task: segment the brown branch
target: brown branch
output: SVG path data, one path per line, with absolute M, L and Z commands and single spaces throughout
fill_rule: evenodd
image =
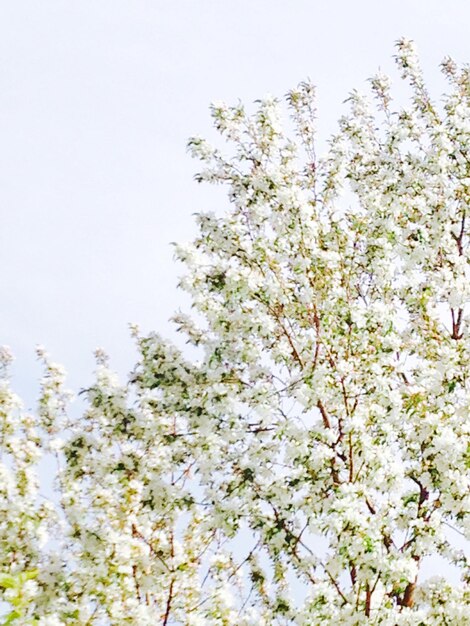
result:
M 410 582 L 407 586 L 402 600 L 399 603 L 401 606 L 411 608 L 414 604 L 414 595 L 416 588 L 416 582 Z
M 325 408 L 321 400 L 318 400 L 317 405 L 317 406 L 320 411 L 322 418 L 324 427 L 330 430 L 331 426 L 331 425 Z
M 461 327 L 463 316 L 463 309 L 459 308 L 457 313 L 457 317 L 456 317 L 454 308 L 451 308 L 452 326 L 452 332 L 451 339 L 458 340 L 462 339 L 463 335 L 461 331 Z
M 316 336 L 316 340 L 314 356 L 312 369 L 315 370 L 318 361 L 320 350 L 321 343 L 320 338 L 320 321 L 317 309 L 316 304 L 313 304 L 313 324 L 315 328 Z M 310 319 L 309 321 L 312 322 L 312 317 L 310 315 L 310 311 L 308 311 Z
M 410 479 L 417 484 L 420 490 L 418 505 L 418 512 L 425 501 L 429 499 L 429 492 L 422 484 L 418 479 L 411 475 L 410 474 Z
M 165 611 L 163 618 L 163 626 L 167 626 L 170 617 L 171 609 L 173 598 L 173 592 L 175 580 L 174 574 L 171 579 L 168 594 Z M 170 534 L 170 553 L 173 561 L 174 555 L 174 536 L 172 531 Z
M 338 583 L 331 574 L 326 567 L 322 563 L 322 566 L 327 575 L 338 593 L 343 600 L 346 605 L 348 601 L 346 597 L 341 590 L 341 589 Z
M 457 340 L 462 339 L 463 335 L 461 331 L 461 327 L 463 315 L 463 309 L 459 307 L 457 314 L 457 318 L 456 318 L 454 309 L 451 307 L 452 325 L 452 339 Z M 466 215 L 465 210 L 462 216 L 460 230 L 459 234 L 451 233 L 457 245 L 459 256 L 462 256 L 464 253 L 463 245 L 463 241 L 465 233 L 465 225 Z
M 396 598 L 397 604 L 402 607 L 411 608 L 414 606 L 414 597 L 417 585 L 418 576 L 416 576 L 413 582 L 409 582 L 405 589 L 402 597 L 400 597 L 398 592 L 392 593 L 392 596 Z M 414 555 L 413 559 L 419 562 L 420 558 Z
M 286 548 L 295 559 L 299 565 L 302 564 L 302 558 L 298 553 L 298 545 L 302 546 L 311 556 L 315 556 L 313 552 L 302 540 L 302 535 L 307 527 L 306 525 L 297 537 L 288 526 L 286 520 L 281 517 L 276 507 L 270 502 L 276 521 L 284 531 L 286 538 Z M 312 585 L 316 585 L 317 581 L 311 573 L 303 568 L 300 570 L 308 578 Z M 288 538 L 295 540 L 289 542 Z
M 353 453 L 352 438 L 352 434 L 353 433 L 349 432 L 348 440 L 349 452 L 349 482 L 353 482 L 354 470 L 354 458 Z
M 393 544 L 394 546 L 393 541 L 389 535 L 382 530 L 383 543 L 387 550 L 388 551 L 390 551 L 390 548 Z M 368 509 L 371 514 L 374 515 L 376 514 L 376 510 L 375 508 L 368 499 L 367 497 L 365 500 Z
M 163 626 L 167 626 L 169 619 L 171 610 L 171 606 L 173 598 L 173 596 L 174 578 L 171 579 L 169 590 L 164 617 L 163 618 Z
M 461 221 L 460 231 L 458 235 L 452 232 L 452 236 L 456 242 L 459 254 L 461 257 L 463 254 L 463 240 L 465 232 L 465 225 L 466 215 L 464 210 Z
M 154 548 L 149 540 L 147 540 L 145 536 L 140 533 L 135 524 L 132 524 L 132 532 L 133 536 L 139 538 L 146 544 L 150 551 L 162 564 L 170 572 L 170 568 L 163 558 L 161 553 Z
M 132 570 L 133 578 L 137 593 L 137 596 L 140 602 L 142 599 L 142 597 L 139 583 L 137 575 L 137 566 L 133 563 Z
M 345 385 L 344 378 L 343 376 L 340 380 L 344 405 L 346 410 L 346 415 L 349 417 L 350 414 L 347 391 Z
M 324 427 L 330 430 L 331 424 L 328 415 L 324 406 L 321 400 L 317 400 L 317 406 L 320 411 L 322 418 Z M 333 458 L 331 461 L 331 471 L 334 485 L 339 485 L 339 474 L 338 470 L 335 466 L 335 462 Z M 339 455 L 342 460 L 345 459 Z
M 366 590 L 365 609 L 365 613 L 366 617 L 370 617 L 372 593 L 370 589 L 369 583 L 367 581 L 366 586 Z
M 300 366 L 303 370 L 304 364 L 296 348 L 291 336 L 285 326 L 279 314 L 279 311 L 272 307 L 267 307 L 271 313 L 275 318 L 281 329 L 283 333 L 286 337 L 291 348 L 292 354 L 295 360 Z
M 357 573 L 356 566 L 354 565 L 352 565 L 350 571 L 350 576 L 351 582 L 353 586 L 356 584 L 357 577 Z

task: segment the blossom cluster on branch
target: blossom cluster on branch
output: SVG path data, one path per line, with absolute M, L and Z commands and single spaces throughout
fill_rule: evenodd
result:
M 448 626 L 470 624 L 469 558 L 464 549 L 470 535 L 470 261 L 467 229 L 470 194 L 470 74 L 448 58 L 441 66 L 450 86 L 440 105 L 430 99 L 412 42 L 400 40 L 395 59 L 412 95 L 406 108 L 394 108 L 388 77 L 379 74 L 370 80 L 372 99 L 353 91 L 345 114 L 323 158 L 316 153 L 315 88 L 307 81 L 286 96 L 290 122 L 282 121 L 283 103 L 273 98 L 262 99 L 252 115 L 241 105 L 215 104 L 211 108 L 214 124 L 226 143 L 226 153 L 198 137 L 189 140 L 190 151 L 203 162 L 197 179 L 226 186 L 231 208 L 223 215 L 199 214 L 196 241 L 175 248 L 187 271 L 180 284 L 192 297 L 193 316 L 177 313 L 173 319 L 198 356 L 192 360 L 159 335 L 134 333 L 140 358 L 127 383 L 120 382 L 99 350 L 94 384 L 84 391 L 87 409 L 77 418 L 70 413 L 63 371 L 40 349 L 45 371 L 38 411 L 26 412 L 8 380 L 8 351 L 2 351 L 3 377 L 0 386 L 0 586 L 5 624 L 186 626 L 325 625 Z M 425 575 L 429 556 L 446 561 L 460 582 Z M 46 499 L 40 488 L 40 463 L 57 467 L 54 494 Z

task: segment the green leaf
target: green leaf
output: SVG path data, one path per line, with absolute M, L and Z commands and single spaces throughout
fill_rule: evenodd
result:
M 3 587 L 5 589 L 17 589 L 19 586 L 19 582 L 18 577 L 5 573 L 0 573 L 0 587 Z

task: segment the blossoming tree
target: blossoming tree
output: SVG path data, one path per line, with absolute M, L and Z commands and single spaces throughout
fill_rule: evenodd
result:
M 441 67 L 451 86 L 439 107 L 428 95 L 412 44 L 403 40 L 398 43 L 396 61 L 411 90 L 410 104 L 396 111 L 385 75 L 370 79 L 375 106 L 356 91 L 324 158 L 316 153 L 314 88 L 305 82 L 287 95 L 292 137 L 281 123 L 281 103 L 269 97 L 249 116 L 242 106 L 213 105 L 212 117 L 227 146 L 225 154 L 198 137 L 189 141 L 190 150 L 204 162 L 198 180 L 226 185 L 232 207 L 225 215 L 200 214 L 198 239 L 176 251 L 188 270 L 180 285 L 191 295 L 195 315 L 173 318 L 197 354 L 193 361 L 157 335 L 142 336 L 133 328 L 141 357 L 127 384 L 120 383 L 99 351 L 95 383 L 85 391 L 87 408 L 79 419 L 70 415 L 63 371 L 40 351 L 45 367 L 39 411 L 29 414 L 11 389 L 6 371 L 0 389 L 0 543 L 0 578 L 5 624 L 74 625 L 317 625 L 470 625 L 469 563 L 465 551 L 470 533 L 470 330 L 469 326 L 470 272 L 467 226 L 470 191 L 470 74 L 447 59 Z M 37 469 L 42 457 L 57 467 L 54 496 L 41 495 Z M 442 578 L 426 576 L 430 556 L 444 564 Z M 9 355 L 4 349 L 2 361 L 7 370 Z

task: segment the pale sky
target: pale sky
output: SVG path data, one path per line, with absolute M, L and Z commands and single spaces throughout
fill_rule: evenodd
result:
M 198 166 L 186 153 L 186 139 L 193 134 L 213 137 L 207 105 L 214 100 L 253 102 L 267 93 L 281 96 L 307 76 L 318 86 L 319 130 L 324 139 L 335 129 L 335 121 L 345 109 L 343 102 L 352 88 L 366 89 L 366 80 L 378 67 L 397 78 L 392 59 L 394 41 L 403 35 L 416 40 L 429 83 L 439 96 L 442 85 L 437 65 L 448 54 L 460 62 L 470 61 L 470 3 L 466 0 L 396 0 L 387 3 L 376 0 L 125 0 L 0 0 L 0 279 L 2 299 L 0 310 L 0 344 L 10 345 L 17 358 L 14 370 L 16 388 L 30 401 L 37 388 L 34 346 L 40 342 L 69 370 L 71 387 L 77 389 L 89 383 L 93 366 L 92 351 L 99 345 L 106 349 L 119 373 L 130 371 L 135 358 L 127 324 L 137 321 L 144 330 L 155 330 L 171 336 L 168 317 L 187 301 L 176 289 L 177 276 L 182 270 L 173 263 L 171 241 L 187 241 L 194 233 L 192 213 L 208 209 L 223 211 L 228 204 L 223 195 L 192 181 Z

